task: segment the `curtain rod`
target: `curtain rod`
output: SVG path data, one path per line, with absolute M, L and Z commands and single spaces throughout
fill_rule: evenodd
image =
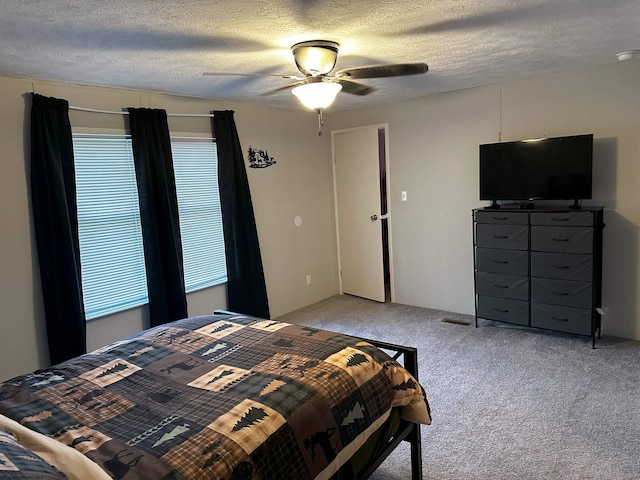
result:
M 102 110 L 80 107 L 69 105 L 70 110 L 82 111 L 95 113 L 110 114 L 123 115 L 127 115 L 130 113 L 127 111 L 112 111 Z M 180 117 L 213 117 L 213 114 L 189 114 L 171 113 L 167 113 L 167 116 Z

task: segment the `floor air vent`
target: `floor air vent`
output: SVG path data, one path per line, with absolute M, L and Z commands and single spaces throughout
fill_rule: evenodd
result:
M 444 318 L 443 320 L 442 318 L 442 322 L 454 324 L 459 325 L 469 326 L 470 324 L 471 323 L 461 320 L 452 319 L 448 318 Z

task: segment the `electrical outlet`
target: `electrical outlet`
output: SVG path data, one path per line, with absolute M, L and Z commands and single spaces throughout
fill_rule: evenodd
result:
M 306 276 L 306 286 L 311 285 L 312 281 L 311 280 L 311 276 L 310 274 Z

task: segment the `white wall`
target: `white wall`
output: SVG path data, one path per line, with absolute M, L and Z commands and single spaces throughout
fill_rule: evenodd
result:
M 502 91 L 503 114 L 502 119 L 503 139 L 512 139 L 540 135 L 563 135 L 594 132 L 594 165 L 593 200 L 583 203 L 605 206 L 605 223 L 603 247 L 603 305 L 609 310 L 603 321 L 603 333 L 640 340 L 640 258 L 640 125 L 640 61 L 631 61 L 572 73 L 542 77 L 505 85 Z
M 336 114 L 331 117 L 332 125 L 339 128 L 368 124 L 389 123 L 389 146 L 391 213 L 391 225 L 395 294 L 395 302 L 467 313 L 473 311 L 473 282 L 471 238 L 471 207 L 480 205 L 477 199 L 477 143 L 496 139 L 498 122 L 497 89 L 493 87 L 396 103 L 380 107 Z M 401 191 L 407 191 L 408 202 L 400 202 Z
M 3 113 L 0 117 L 0 223 L 1 232 L 0 241 L 0 380 L 12 373 L 36 368 L 48 362 L 44 324 L 42 320 L 43 311 L 39 281 L 37 258 L 31 225 L 30 206 L 27 195 L 27 166 L 24 160 L 24 153 L 27 149 L 28 136 L 24 135 L 25 107 L 24 92 L 30 90 L 23 82 L 3 79 L 0 84 L 0 97 Z
M 48 365 L 48 355 L 36 251 L 30 211 L 29 182 L 29 99 L 25 93 L 33 91 L 45 95 L 68 99 L 71 105 L 113 111 L 132 106 L 163 108 L 172 113 L 207 113 L 211 110 L 233 109 L 244 154 L 250 146 L 268 150 L 278 163 L 266 169 L 247 168 L 263 259 L 271 316 L 276 317 L 325 298 L 337 293 L 337 282 L 330 160 L 317 133 L 315 115 L 311 113 L 153 94 L 142 92 L 5 78 L 0 78 L 0 103 L 4 112 L 0 119 L 0 201 L 1 205 L 0 268 L 0 379 Z M 144 306 L 88 322 L 87 343 L 90 350 L 141 330 L 145 324 L 146 310 Z M 209 314 L 216 308 L 226 308 L 226 289 L 225 285 L 195 292 L 187 296 L 189 315 Z M 70 111 L 71 127 L 124 129 L 123 116 Z M 211 132 L 210 118 L 169 117 L 171 131 L 188 132 Z M 292 220 L 297 214 L 303 218 L 303 226 L 295 227 Z M 312 285 L 306 286 L 306 274 L 312 274 Z
M 603 281 L 603 305 L 609 309 L 603 323 L 604 334 L 640 339 L 640 264 L 638 252 L 640 248 L 640 118 L 640 62 L 632 61 L 561 74 L 547 75 L 501 85 L 495 85 L 328 115 L 332 130 L 381 123 L 389 123 L 392 233 L 396 302 L 470 314 L 474 312 L 471 209 L 487 203 L 478 201 L 478 144 L 543 136 L 557 136 L 586 133 L 594 133 L 594 166 L 593 199 L 583 204 L 605 206 Z M 408 191 L 408 202 L 400 202 L 402 190 Z

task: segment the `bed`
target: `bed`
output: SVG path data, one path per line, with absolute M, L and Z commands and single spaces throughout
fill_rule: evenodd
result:
M 213 315 L 193 317 L 154 328 L 52 367 L 10 379 L 0 384 L 0 479 L 105 479 L 138 480 L 242 479 L 283 480 L 367 478 L 400 442 L 407 441 L 411 444 L 411 478 L 421 479 L 420 424 L 431 423 L 428 401 L 418 379 L 416 350 L 412 348 L 365 340 L 324 330 L 226 312 L 217 312 Z

